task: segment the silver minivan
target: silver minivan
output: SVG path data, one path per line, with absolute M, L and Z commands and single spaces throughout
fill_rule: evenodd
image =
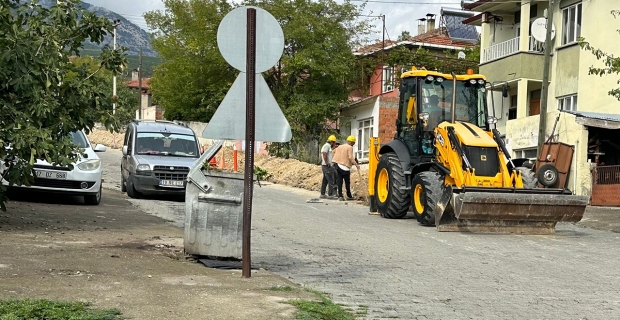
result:
M 187 175 L 200 156 L 200 152 L 198 140 L 193 130 L 180 122 L 144 120 L 135 120 L 127 126 L 122 152 L 123 156 L 121 164 L 121 190 L 132 198 L 138 198 L 142 195 L 169 194 L 184 195 Z

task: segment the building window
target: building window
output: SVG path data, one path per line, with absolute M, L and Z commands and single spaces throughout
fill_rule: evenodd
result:
M 577 95 L 569 95 L 571 96 L 567 96 L 558 98 L 558 108 L 559 110 L 568 111 L 577 111 Z
M 382 93 L 393 91 L 395 86 L 395 80 L 394 67 L 383 67 L 383 72 L 382 79 L 383 83 L 382 88 Z
M 508 120 L 512 120 L 517 118 L 517 96 L 515 95 L 510 98 L 511 101 L 508 113 Z
M 368 159 L 369 155 L 369 140 L 373 135 L 373 119 L 371 118 L 358 121 L 358 135 L 357 140 L 357 155 L 356 155 L 358 159 Z
M 562 45 L 576 42 L 580 36 L 581 30 L 582 3 L 580 3 L 575 5 L 562 9 L 563 22 L 562 41 Z
M 539 90 L 534 90 L 530 92 L 529 112 L 529 116 L 538 115 L 540 114 L 541 92 L 540 88 Z
M 526 149 L 514 150 L 515 156 L 515 158 L 526 158 L 530 159 L 538 157 L 537 156 L 537 148 L 530 148 Z

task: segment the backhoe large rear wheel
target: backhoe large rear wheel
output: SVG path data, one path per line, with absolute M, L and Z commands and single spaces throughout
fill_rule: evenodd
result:
M 398 157 L 394 152 L 382 154 L 377 167 L 375 182 L 375 194 L 378 211 L 382 217 L 391 219 L 402 218 L 406 215 L 411 202 L 409 193 L 404 188 L 406 184 L 404 172 Z
M 420 172 L 412 179 L 412 198 L 414 215 L 421 224 L 434 226 L 437 207 L 436 206 L 440 200 L 443 193 L 443 178 L 438 172 Z

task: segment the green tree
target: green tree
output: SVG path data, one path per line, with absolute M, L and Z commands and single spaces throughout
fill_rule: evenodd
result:
M 398 46 L 386 52 L 383 57 L 380 52 L 358 59 L 358 66 L 363 71 L 355 77 L 353 89 L 360 89 L 364 94 L 368 94 L 368 80 L 381 64 L 383 59 L 386 66 L 396 66 L 396 79 L 399 79 L 402 72 L 410 70 L 411 67 L 422 68 L 429 70 L 435 70 L 446 73 L 454 72 L 458 74 L 465 74 L 468 69 L 472 69 L 476 72 L 478 72 L 480 46 L 463 49 L 466 54 L 466 59 L 457 59 L 458 51 L 450 51 L 435 53 L 421 47 L 413 48 L 409 48 L 405 46 Z M 360 87 L 363 82 L 364 87 Z
M 348 81 L 356 71 L 352 48 L 370 32 L 370 26 L 367 21 L 359 18 L 362 8 L 347 1 L 341 3 L 331 0 L 259 0 L 243 2 L 244 5 L 254 5 L 269 11 L 279 22 L 283 29 L 285 40 L 285 48 L 282 57 L 275 67 L 264 73 L 264 77 L 292 127 L 294 138 L 298 142 L 316 139 L 327 129 L 325 121 L 337 119 L 340 107 L 347 102 L 349 92 Z M 153 95 L 165 109 L 167 117 L 208 122 L 239 72 L 224 61 L 217 48 L 217 28 L 222 19 L 233 7 L 225 0 L 165 0 L 166 11 L 149 12 L 144 16 L 150 28 L 156 29 L 154 47 L 159 52 L 163 62 L 157 69 L 151 81 Z
M 233 7 L 226 0 L 164 0 L 165 11 L 152 11 L 145 14 L 145 19 L 150 28 L 154 30 L 153 48 L 157 51 L 162 62 L 157 68 L 149 84 L 154 97 L 164 109 L 168 119 L 208 122 L 235 79 L 237 71 L 228 65 L 219 52 L 217 44 L 217 29 L 222 19 Z
M 475 46 L 467 48 L 463 50 L 449 50 L 445 52 L 447 58 L 454 59 L 462 60 L 461 64 L 473 69 L 476 74 L 479 70 L 479 65 L 481 52 L 480 41 Z M 458 59 L 458 53 L 462 51 L 465 55 L 465 59 Z
M 411 38 L 411 35 L 409 31 L 404 30 L 400 33 L 402 34 L 398 36 L 397 41 L 398 42 L 410 40 L 408 39 Z
M 599 68 L 592 66 L 589 69 L 589 75 L 597 75 L 601 77 L 605 75 L 616 74 L 620 74 L 620 57 L 615 57 L 593 46 L 583 38 L 580 38 L 579 41 L 580 46 L 585 50 L 591 52 L 598 60 L 602 60 L 605 67 Z M 607 93 L 620 101 L 620 88 L 616 88 L 611 90 Z M 620 10 L 612 10 L 611 13 L 617 19 L 620 15 Z M 620 79 L 616 82 L 620 85 Z M 616 32 L 620 33 L 620 28 Z
M 270 87 L 291 125 L 294 137 L 293 142 L 305 146 L 319 139 L 321 135 L 330 130 L 327 121 L 335 121 L 339 116 L 339 108 L 347 104 L 350 91 L 350 79 L 355 76 L 357 71 L 355 58 L 351 49 L 361 43 L 370 32 L 370 24 L 365 20 L 359 20 L 363 7 L 357 6 L 347 1 L 341 4 L 331 0 L 320 0 L 316 1 L 306 0 L 263 0 L 254 2 L 247 2 L 248 5 L 256 5 L 270 12 L 281 24 L 285 38 L 285 47 L 282 58 L 274 68 L 264 74 Z M 272 144 L 271 149 L 281 149 L 280 144 Z
M 132 121 L 135 117 L 135 113 L 138 108 L 139 101 L 138 93 L 133 91 L 126 85 L 122 83 L 123 79 L 117 76 L 117 94 L 116 98 L 112 95 L 113 79 L 113 72 L 109 70 L 101 70 L 97 72 L 101 64 L 100 59 L 89 56 L 84 57 L 77 57 L 72 59 L 72 63 L 68 69 L 67 78 L 71 80 L 78 76 L 78 71 L 81 67 L 85 67 L 94 75 L 92 79 L 97 85 L 98 92 L 105 92 L 105 99 L 117 103 L 115 117 L 121 127 Z M 104 109 L 111 110 L 111 105 Z
M 79 157 L 79 151 L 67 136 L 70 132 L 78 130 L 90 130 L 98 120 L 111 129 L 118 129 L 119 122 L 111 114 L 111 99 L 98 85 L 96 74 L 105 69 L 118 74 L 126 60 L 122 49 L 114 51 L 104 47 L 99 58 L 101 62 L 95 73 L 86 66 L 74 66 L 68 58 L 77 53 L 85 40 L 101 43 L 105 35 L 113 30 L 112 22 L 83 9 L 79 0 L 64 0 L 48 9 L 39 6 L 37 1 L 4 0 L 0 5 L 0 66 L 0 154 L 0 164 L 4 167 L 0 174 L 2 178 L 12 184 L 30 185 L 33 181 L 33 164 L 37 158 L 60 165 L 69 165 Z M 0 207 L 4 210 L 6 187 L 0 185 Z M 73 72 L 74 76 L 68 77 L 69 72 Z

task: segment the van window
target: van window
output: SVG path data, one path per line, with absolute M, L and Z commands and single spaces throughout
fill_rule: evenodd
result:
M 135 153 L 138 154 L 167 155 L 172 156 L 195 157 L 199 156 L 196 139 L 193 135 L 176 134 L 164 132 L 150 133 L 152 132 L 137 132 Z
M 129 127 L 128 129 L 127 127 L 126 132 L 124 139 L 124 145 L 127 145 L 129 149 L 129 142 L 131 138 L 131 135 L 132 131 Z

